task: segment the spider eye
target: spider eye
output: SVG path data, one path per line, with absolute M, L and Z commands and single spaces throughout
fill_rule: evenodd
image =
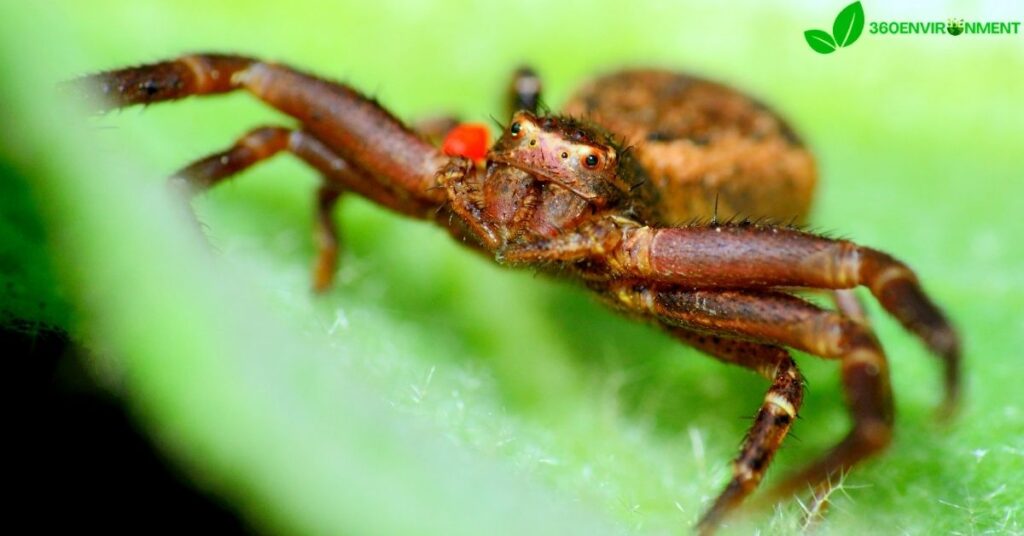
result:
M 510 133 L 514 135 L 515 136 L 520 134 L 521 130 L 521 125 L 519 122 L 516 122 L 512 123 L 509 129 Z
M 585 157 L 583 162 L 584 166 L 591 169 L 596 168 L 599 162 L 599 157 L 594 154 L 590 154 Z

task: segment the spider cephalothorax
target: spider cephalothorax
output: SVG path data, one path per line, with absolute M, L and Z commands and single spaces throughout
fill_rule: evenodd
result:
M 552 182 L 568 190 L 597 208 L 615 207 L 620 210 L 631 211 L 641 217 L 649 217 L 651 210 L 656 208 L 657 192 L 631 150 L 598 125 L 569 117 L 551 115 L 539 117 L 528 111 L 520 110 L 514 114 L 508 127 L 488 154 L 488 159 L 526 171 L 542 182 Z
M 470 234 L 485 237 L 482 246 L 511 261 L 515 254 L 555 239 L 577 233 L 581 225 L 611 213 L 648 222 L 657 208 L 657 193 L 628 148 L 624 148 L 600 127 L 567 117 L 553 116 L 538 116 L 528 111 L 518 111 L 486 156 L 486 164 L 482 169 L 474 167 L 468 160 L 459 160 L 449 165 L 439 182 L 449 190 L 452 210 L 471 226 Z
M 334 276 L 338 239 L 330 214 L 341 194 L 355 193 L 403 215 L 434 221 L 466 243 L 504 263 L 531 267 L 580 281 L 613 307 L 653 324 L 679 340 L 725 362 L 748 368 L 772 382 L 736 459 L 730 482 L 697 525 L 708 533 L 757 486 L 798 412 L 803 398 L 801 375 L 787 348 L 839 361 L 853 428 L 838 445 L 779 486 L 785 494 L 823 484 L 832 475 L 883 449 L 891 439 L 893 408 L 887 358 L 850 289 L 863 285 L 907 329 L 919 337 L 945 365 L 946 410 L 953 408 L 959 391 L 960 345 L 955 330 L 906 265 L 884 253 L 857 244 L 771 224 L 720 224 L 717 214 L 801 220 L 806 216 L 816 175 L 813 159 L 789 126 L 764 106 L 731 88 L 662 70 L 625 71 L 596 80 L 570 99 L 566 109 L 580 119 L 536 113 L 540 83 L 533 71 L 519 70 L 513 88 L 514 114 L 491 151 L 444 152 L 426 140 L 443 137 L 444 132 L 413 132 L 376 103 L 352 89 L 283 66 L 236 56 L 204 54 L 156 64 L 101 73 L 82 81 L 101 91 L 109 106 L 123 106 L 243 89 L 296 119 L 297 127 L 260 127 L 243 136 L 233 147 L 191 164 L 174 175 L 197 189 L 208 187 L 281 151 L 292 152 L 324 177 L 317 196 L 315 288 L 325 290 Z M 798 288 L 826 290 L 836 296 L 836 310 L 821 308 L 792 294 Z M 456 121 L 433 122 L 447 130 Z M 677 226 L 680 221 L 706 222 Z
M 510 125 L 488 154 L 488 159 L 521 169 L 533 175 L 539 180 L 553 182 L 569 190 L 581 198 L 602 207 L 619 202 L 627 197 L 633 184 L 627 181 L 631 177 L 621 177 L 619 170 L 619 148 L 615 147 L 609 137 L 604 136 L 574 120 L 555 116 L 538 117 L 529 112 L 521 111 L 513 115 Z

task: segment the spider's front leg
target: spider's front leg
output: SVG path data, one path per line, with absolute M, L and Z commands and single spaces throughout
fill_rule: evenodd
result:
M 195 162 L 175 174 L 194 191 L 204 190 L 280 152 L 289 151 L 320 172 L 325 181 L 317 195 L 316 214 L 318 258 L 314 271 L 314 288 L 324 290 L 333 277 L 339 240 L 330 215 L 342 192 L 354 192 L 395 211 L 415 218 L 430 218 L 446 200 L 444 192 L 437 187 L 435 171 L 447 160 L 440 152 L 374 102 L 345 85 L 324 80 L 286 67 L 239 56 L 215 54 L 196 54 L 158 63 L 104 72 L 78 79 L 72 86 L 102 95 L 101 108 L 113 108 L 244 90 L 302 122 L 302 129 L 262 127 L 245 134 L 230 148 Z
M 424 217 L 431 212 L 431 207 L 398 194 L 351 165 L 313 135 L 303 131 L 269 126 L 255 129 L 240 137 L 232 147 L 195 161 L 174 174 L 171 181 L 182 181 L 191 194 L 204 191 L 283 151 L 289 152 L 320 172 L 323 182 L 317 191 L 315 203 L 314 236 L 317 254 L 313 269 L 313 286 L 315 291 L 324 291 L 330 287 L 336 271 L 339 248 L 338 232 L 331 215 L 334 208 L 344 192 L 354 192 L 396 212 L 415 217 Z
M 444 193 L 436 188 L 435 173 L 446 161 L 440 151 L 409 129 L 387 111 L 349 86 L 321 79 L 288 67 L 241 56 L 217 54 L 196 54 L 153 64 L 98 73 L 75 81 L 73 85 L 101 95 L 103 108 L 115 108 L 180 99 L 194 95 L 208 95 L 244 90 L 302 123 L 304 129 L 348 163 L 407 197 L 435 206 L 444 202 Z

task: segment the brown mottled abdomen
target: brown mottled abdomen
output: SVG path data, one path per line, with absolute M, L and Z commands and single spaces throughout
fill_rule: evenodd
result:
M 592 81 L 571 97 L 565 108 L 567 114 L 588 119 L 625 138 L 625 144 L 634 146 L 639 160 L 660 193 L 661 223 L 669 225 L 712 217 L 718 195 L 718 217 L 724 219 L 735 216 L 801 222 L 808 213 L 817 176 L 814 159 L 786 123 L 762 104 L 725 86 L 670 72 L 655 70 L 634 70 L 612 74 Z

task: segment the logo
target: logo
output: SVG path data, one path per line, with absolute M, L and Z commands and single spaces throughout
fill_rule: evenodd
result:
M 1019 35 L 1022 21 L 966 21 L 962 18 L 951 17 L 944 21 L 870 21 L 868 33 L 880 35 L 948 35 L 952 36 L 967 35 Z M 863 6 L 859 0 L 843 8 L 835 18 L 831 34 L 823 30 L 811 29 L 804 32 L 804 37 L 811 49 L 820 54 L 829 54 L 854 43 L 861 35 L 866 24 Z
M 964 32 L 965 26 L 965 21 L 961 18 L 959 19 L 949 18 L 946 24 L 946 30 L 950 35 L 955 36 L 959 35 Z
M 810 48 L 821 54 L 829 54 L 840 48 L 853 44 L 861 35 L 865 22 L 864 10 L 859 0 L 847 6 L 839 12 L 833 23 L 832 34 L 816 29 L 807 30 L 803 33 Z

